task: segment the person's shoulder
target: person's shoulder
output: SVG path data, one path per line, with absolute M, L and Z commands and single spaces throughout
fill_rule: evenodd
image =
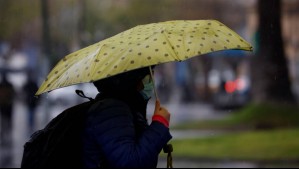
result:
M 130 112 L 130 107 L 124 102 L 120 100 L 116 99 L 103 99 L 98 101 L 93 105 L 89 111 L 92 115 L 94 113 L 101 114 L 99 113 L 123 112 Z
M 130 109 L 128 105 L 125 103 L 119 100 L 113 99 L 106 99 L 98 101 L 89 109 L 87 117 L 87 122 L 88 120 L 89 125 L 98 124 L 98 123 L 112 118 L 114 119 L 117 117 L 127 117 L 132 118 L 132 114 Z
M 129 106 L 124 102 L 120 100 L 116 99 L 108 98 L 110 99 L 105 99 L 97 101 L 94 106 L 97 108 L 105 109 L 114 108 L 118 108 L 120 107 L 125 108 L 129 108 Z

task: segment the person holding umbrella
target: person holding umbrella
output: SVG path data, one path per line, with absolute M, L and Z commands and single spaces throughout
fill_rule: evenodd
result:
M 146 106 L 154 86 L 152 69 L 157 65 L 169 62 L 180 62 L 201 55 L 223 50 L 241 50 L 252 51 L 252 46 L 235 32 L 220 22 L 215 20 L 176 20 L 137 26 L 94 44 L 74 52 L 64 57 L 51 71 L 37 92 L 37 96 L 60 88 L 82 83 L 94 83 L 100 93 L 97 97 L 99 101 L 89 109 L 83 136 L 83 146 L 82 150 L 84 157 L 84 166 L 87 168 L 95 168 L 99 166 L 103 167 L 132 168 L 156 167 L 159 153 L 162 149 L 172 137 L 169 132 L 169 126 L 170 114 L 165 108 L 161 107 L 157 94 L 155 91 L 156 105 L 151 124 L 147 125 L 146 114 Z M 171 163 L 171 153 L 167 161 Z
M 94 84 L 100 92 L 97 97 L 100 101 L 92 107 L 88 115 L 83 137 L 83 152 L 84 164 L 86 168 L 107 167 L 118 168 L 122 167 L 129 168 L 152 168 L 157 166 L 158 156 L 162 149 L 172 137 L 169 131 L 169 127 L 170 113 L 164 108 L 160 106 L 160 102 L 157 100 L 155 111 L 150 125 L 148 125 L 146 117 L 146 105 L 150 98 L 154 86 L 150 74 L 149 69 L 145 68 L 128 72 L 117 76 L 94 82 Z

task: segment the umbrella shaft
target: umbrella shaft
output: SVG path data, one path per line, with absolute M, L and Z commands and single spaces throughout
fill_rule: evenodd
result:
M 155 82 L 152 69 L 150 65 L 149 67 L 150 73 L 151 78 L 153 82 L 154 88 L 154 92 L 156 100 L 158 100 L 157 90 L 156 89 Z

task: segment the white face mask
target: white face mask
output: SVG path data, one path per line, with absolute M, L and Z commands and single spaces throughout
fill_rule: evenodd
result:
M 154 85 L 150 75 L 147 75 L 147 77 L 146 75 L 142 81 L 143 85 L 144 85 L 144 89 L 141 91 L 140 92 L 144 98 L 145 100 L 149 100 L 151 97 L 154 89 Z

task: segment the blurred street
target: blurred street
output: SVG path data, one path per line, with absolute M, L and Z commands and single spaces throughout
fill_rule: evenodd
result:
M 24 143 L 29 139 L 30 134 L 27 123 L 27 115 L 26 113 L 27 109 L 24 103 L 20 101 L 17 101 L 14 108 L 13 121 L 13 138 L 11 147 L 1 146 L 0 153 L 0 168 L 7 167 L 11 168 L 20 167 Z M 220 112 L 214 111 L 211 105 L 203 104 L 190 104 L 186 105 L 176 104 L 168 104 L 164 106 L 167 107 L 172 114 L 171 119 L 171 124 L 173 125 L 192 120 L 216 119 L 225 117 L 228 114 L 225 112 Z M 48 109 L 44 103 L 37 108 L 36 119 L 36 128 L 35 130 L 43 128 L 48 121 L 59 113 L 68 106 L 51 106 L 54 108 L 48 107 Z M 173 131 L 173 138 L 175 139 L 193 137 L 201 137 L 212 136 L 218 133 L 207 131 L 200 133 L 196 131 L 187 131 L 181 132 L 177 131 Z M 151 102 L 148 107 L 148 112 L 154 109 L 154 106 Z M 151 112 L 147 115 L 151 116 Z

